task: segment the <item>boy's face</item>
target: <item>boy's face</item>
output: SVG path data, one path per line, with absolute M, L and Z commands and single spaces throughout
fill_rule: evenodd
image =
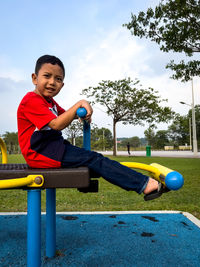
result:
M 35 88 L 34 92 L 40 95 L 46 99 L 49 100 L 53 97 L 57 95 L 60 91 L 64 84 L 63 81 L 64 80 L 64 76 L 62 68 L 58 65 L 54 65 L 49 63 L 46 63 L 41 66 L 37 76 L 34 72 L 34 74 L 32 74 L 32 79 L 34 86 L 35 84 Z

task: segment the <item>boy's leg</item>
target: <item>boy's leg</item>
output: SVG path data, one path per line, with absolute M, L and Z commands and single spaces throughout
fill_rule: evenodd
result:
M 70 144 L 66 144 L 65 151 L 62 161 L 62 167 L 73 167 L 86 166 L 94 172 L 101 176 L 108 181 L 113 184 L 117 185 L 126 190 L 132 190 L 138 193 L 142 193 L 146 187 L 149 180 L 149 177 L 146 176 L 127 167 L 122 165 L 115 161 L 109 159 L 96 152 L 86 150 L 82 148 L 77 147 Z

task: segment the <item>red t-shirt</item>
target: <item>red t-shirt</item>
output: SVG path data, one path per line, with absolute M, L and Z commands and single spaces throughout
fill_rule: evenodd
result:
M 28 165 L 33 168 L 57 168 L 61 167 L 61 162 L 64 151 L 64 140 L 61 131 L 57 131 L 52 129 L 48 127 L 48 123 L 59 115 L 66 111 L 58 105 L 53 99 L 49 102 L 41 96 L 33 92 L 28 92 L 24 97 L 19 105 L 17 113 L 18 127 L 18 134 L 19 144 L 23 155 Z

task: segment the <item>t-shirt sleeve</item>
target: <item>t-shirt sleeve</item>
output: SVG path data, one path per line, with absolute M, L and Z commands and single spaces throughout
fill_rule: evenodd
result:
M 58 115 L 60 115 L 65 112 L 65 109 L 64 109 L 60 106 L 58 104 L 54 99 L 53 101 L 55 105 L 56 103 L 57 111 L 58 111 Z
M 49 123 L 52 120 L 56 118 L 56 115 L 55 115 L 50 111 L 48 106 L 43 100 L 38 97 L 35 97 L 26 102 L 26 103 L 24 107 L 24 113 L 28 120 L 30 120 L 39 130 Z

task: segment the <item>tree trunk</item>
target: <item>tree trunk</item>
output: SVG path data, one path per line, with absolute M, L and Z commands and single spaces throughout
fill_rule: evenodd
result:
M 72 138 L 72 145 L 76 146 L 75 145 L 75 134 L 72 133 L 71 140 Z
M 113 156 L 117 156 L 117 144 L 116 129 L 116 123 L 114 119 L 113 122 Z

